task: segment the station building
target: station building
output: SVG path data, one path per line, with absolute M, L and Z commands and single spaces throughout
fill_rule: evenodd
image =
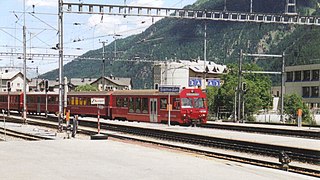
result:
M 302 96 L 304 102 L 311 108 L 320 108 L 320 96 L 319 92 L 320 84 L 320 64 L 309 64 L 311 65 L 307 65 L 287 66 L 285 69 L 286 76 L 285 89 L 285 93 L 287 94 L 291 94 L 295 93 Z
M 222 75 L 227 73 L 227 65 L 220 65 L 215 63 L 211 61 L 193 60 L 189 61 L 185 60 L 179 60 L 179 61 L 159 63 L 154 66 L 154 72 L 153 76 L 155 88 L 160 85 L 169 85 L 180 86 L 181 88 L 186 87 L 200 87 L 204 89 L 208 86 L 220 86 L 222 82 L 221 83 L 221 79 Z

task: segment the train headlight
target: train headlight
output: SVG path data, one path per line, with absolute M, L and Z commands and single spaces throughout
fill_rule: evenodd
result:
M 183 117 L 186 117 L 186 114 L 183 114 Z

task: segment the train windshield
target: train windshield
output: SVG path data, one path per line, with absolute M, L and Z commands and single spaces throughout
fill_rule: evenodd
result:
M 184 108 L 205 108 L 205 99 L 203 98 L 182 98 L 181 101 L 181 107 Z
M 194 108 L 205 108 L 205 102 L 204 98 L 194 98 Z
M 181 107 L 184 108 L 192 108 L 192 98 L 182 98 L 181 101 Z

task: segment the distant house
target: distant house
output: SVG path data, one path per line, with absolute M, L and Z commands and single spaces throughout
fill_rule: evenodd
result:
M 0 72 L 0 92 L 7 92 L 7 83 L 10 82 L 11 90 L 13 92 L 21 92 L 23 91 L 24 83 L 24 75 L 20 72 L 14 71 L 10 71 L 6 70 Z M 29 90 L 28 85 L 29 79 L 27 79 L 27 91 Z
M 227 73 L 227 69 L 226 65 L 220 65 L 215 63 L 211 61 L 206 61 L 206 62 L 199 60 L 195 60 L 189 61 L 185 60 L 181 60 L 176 62 L 172 62 L 160 63 L 154 66 L 154 85 L 177 85 L 181 87 L 201 87 L 204 89 L 208 86 L 213 85 L 212 82 L 216 83 L 218 82 L 217 86 L 220 85 L 220 79 L 222 75 Z
M 90 84 L 98 88 L 100 91 L 105 90 L 131 90 L 132 86 L 132 83 L 131 78 L 123 78 L 111 76 L 104 76 L 106 77 L 101 77 L 96 80 Z

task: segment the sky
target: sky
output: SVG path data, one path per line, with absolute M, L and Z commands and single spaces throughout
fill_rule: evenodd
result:
M 42 54 L 58 54 L 58 51 L 52 49 L 58 42 L 58 19 L 57 12 L 58 0 L 0 0 L 0 53 L 23 53 L 23 34 L 22 29 L 25 16 L 26 32 L 26 39 L 27 53 Z M 105 16 L 97 15 L 64 14 L 64 55 L 80 55 L 90 50 L 101 48 L 103 44 L 99 43 L 105 40 L 108 44 L 114 41 L 114 34 L 120 35 L 115 38 L 124 38 L 130 35 L 137 34 L 142 32 L 151 25 L 156 22 L 160 18 L 142 17 Z M 123 4 L 138 6 L 177 8 L 181 8 L 187 5 L 193 4 L 197 0 L 64 0 L 65 4 L 67 2 L 99 4 L 115 5 L 125 5 Z M 39 74 L 58 68 L 58 58 L 44 58 L 40 57 L 27 59 L 27 73 L 34 76 L 38 67 Z M 18 56 L 8 56 L 0 55 L 0 71 L 4 69 L 13 69 L 4 67 L 23 67 L 23 60 Z M 64 58 L 64 64 L 69 62 L 73 59 Z M 26 13 L 24 14 L 24 8 Z

